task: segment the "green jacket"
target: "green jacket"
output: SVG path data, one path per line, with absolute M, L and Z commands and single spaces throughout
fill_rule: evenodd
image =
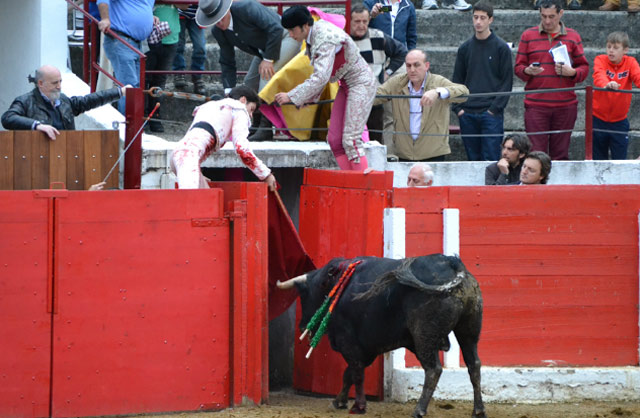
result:
M 415 142 L 410 134 L 410 108 L 408 99 L 392 99 L 394 126 L 394 131 L 401 132 L 394 135 L 394 143 L 396 154 L 399 158 L 418 161 L 449 154 L 450 150 L 448 138 L 450 117 L 450 103 L 459 103 L 467 100 L 457 96 L 468 95 L 469 91 L 466 86 L 454 83 L 439 75 L 427 73 L 424 92 L 440 87 L 444 87 L 449 91 L 450 97 L 446 99 L 441 99 L 434 105 L 430 107 L 422 107 L 422 116 L 420 134 L 440 134 L 440 136 L 419 136 Z M 389 79 L 377 89 L 377 95 L 409 95 L 408 76 L 405 72 Z M 380 104 L 390 99 L 377 98 L 373 104 Z

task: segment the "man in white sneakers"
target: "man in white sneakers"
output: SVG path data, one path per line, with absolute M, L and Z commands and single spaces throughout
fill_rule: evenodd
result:
M 442 0 L 442 8 L 448 9 L 452 9 L 460 11 L 467 11 L 471 9 L 472 5 L 468 4 L 465 0 Z M 422 10 L 433 10 L 438 9 L 438 5 L 436 0 L 423 0 L 422 5 Z

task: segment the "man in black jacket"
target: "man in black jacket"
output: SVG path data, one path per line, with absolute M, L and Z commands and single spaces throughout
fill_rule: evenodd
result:
M 531 148 L 531 143 L 529 139 L 526 135 L 518 134 L 511 134 L 505 136 L 502 142 L 502 158 L 486 167 L 485 172 L 485 185 L 499 185 L 518 184 L 520 181 L 520 174 L 523 162 Z
M 512 88 L 513 76 L 512 54 L 509 46 L 490 29 L 493 18 L 493 7 L 484 1 L 480 1 L 473 6 L 473 22 L 475 34 L 461 45 L 457 53 L 452 82 L 466 85 L 471 93 L 510 92 Z M 500 156 L 500 142 L 504 132 L 503 123 L 503 112 L 509 100 L 509 95 L 491 96 L 470 97 L 466 102 L 453 105 L 452 109 L 458 116 L 465 148 L 469 161 L 496 161 Z
M 114 88 L 81 96 L 68 97 L 61 93 L 61 73 L 55 66 L 45 65 L 36 70 L 35 82 L 37 86 L 31 92 L 18 97 L 14 100 L 9 108 L 2 116 L 1 121 L 4 128 L 8 130 L 38 130 L 45 133 L 51 140 L 55 140 L 60 130 L 71 130 L 75 129 L 74 117 L 84 112 L 117 100 L 125 96 L 127 86 L 120 88 Z

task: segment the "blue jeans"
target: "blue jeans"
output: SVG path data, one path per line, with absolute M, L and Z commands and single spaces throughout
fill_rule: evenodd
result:
M 459 117 L 460 128 L 465 148 L 469 161 L 498 161 L 501 157 L 501 144 L 504 131 L 503 124 L 503 115 L 492 115 L 485 111 L 481 113 L 470 113 L 465 111 L 463 115 Z M 466 137 L 463 135 L 483 135 Z
M 610 151 L 612 160 L 622 160 L 627 159 L 627 151 L 629 142 L 628 133 L 630 126 L 627 118 L 621 121 L 615 122 L 606 122 L 594 116 L 593 117 L 593 142 L 592 147 L 594 160 L 608 160 Z M 601 132 L 596 129 L 619 131 L 620 133 Z
M 105 36 L 104 43 L 104 50 L 108 59 L 110 60 L 114 69 L 114 75 L 116 79 L 124 85 L 130 84 L 134 87 L 140 87 L 139 83 L 140 69 L 140 59 L 137 54 L 122 43 L 111 36 Z M 135 40 L 127 37 L 125 40 L 140 51 L 141 46 L 141 42 Z M 118 109 L 124 116 L 125 112 L 125 96 L 118 101 Z
M 205 36 L 204 29 L 201 29 L 197 24 L 195 20 L 187 19 L 180 19 L 181 28 L 177 49 L 173 63 L 173 70 L 181 71 L 186 69 L 186 64 L 184 55 L 186 40 L 186 33 L 188 30 L 193 47 L 190 70 L 195 71 L 203 71 L 205 68 L 206 53 L 205 46 Z

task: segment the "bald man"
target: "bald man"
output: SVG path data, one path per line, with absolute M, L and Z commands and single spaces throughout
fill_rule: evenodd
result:
M 75 125 L 74 117 L 84 112 L 117 100 L 125 96 L 127 86 L 122 88 L 116 87 L 111 89 L 93 93 L 83 96 L 68 97 L 61 93 L 61 74 L 58 68 L 50 65 L 45 65 L 36 70 L 35 82 L 36 87 L 30 92 L 16 98 L 8 109 L 2 116 L 1 121 L 4 128 L 8 130 L 37 130 L 45 133 L 51 140 L 55 140 L 60 130 L 75 130 Z
M 407 180 L 407 187 L 422 187 L 431 186 L 433 182 L 434 175 L 431 167 L 428 164 L 418 163 L 413 165 L 409 172 Z

